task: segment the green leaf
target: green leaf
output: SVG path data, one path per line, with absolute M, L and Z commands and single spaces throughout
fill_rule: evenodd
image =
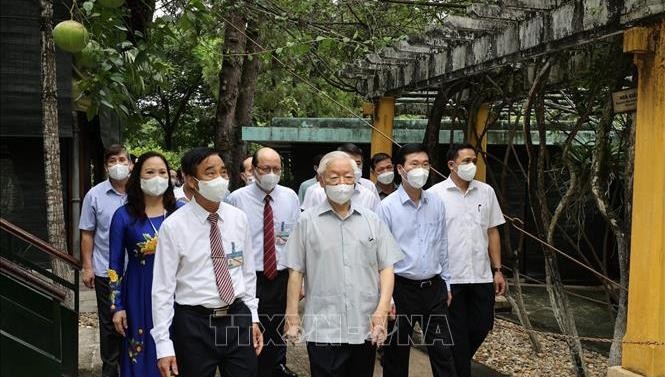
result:
M 283 50 L 283 49 L 281 46 L 279 49 L 278 47 L 275 51 L 276 54 L 281 54 Z

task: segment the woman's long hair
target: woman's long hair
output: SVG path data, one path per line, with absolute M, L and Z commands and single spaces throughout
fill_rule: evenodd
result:
M 167 173 L 171 168 L 163 155 L 159 153 L 150 151 L 141 155 L 136 162 L 128 179 L 126 190 L 127 190 L 127 209 L 130 215 L 137 219 L 146 219 L 145 208 L 144 194 L 141 188 L 141 182 L 140 184 L 142 166 L 146 160 L 155 157 L 160 158 L 165 164 Z M 168 186 L 162 197 L 163 206 L 169 215 L 176 210 L 176 202 L 170 177 L 168 177 Z

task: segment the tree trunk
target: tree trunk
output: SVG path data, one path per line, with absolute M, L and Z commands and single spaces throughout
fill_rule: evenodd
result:
M 540 235 L 547 235 L 551 217 L 545 193 L 545 176 L 546 142 L 544 119 L 543 97 L 542 90 L 547 80 L 553 61 L 548 59 L 535 78 L 524 108 L 524 125 L 525 141 L 528 159 L 527 182 L 533 217 Z M 583 356 L 583 350 L 579 340 L 573 315 L 561 278 L 556 253 L 548 247 L 543 247 L 545 265 L 547 289 L 554 314 L 562 333 L 569 336 L 566 340 L 570 350 L 572 364 L 576 375 L 580 377 L 588 375 Z M 536 115 L 539 131 L 539 148 L 537 156 L 532 145 L 530 120 L 534 99 L 537 99 Z
M 632 181 L 635 137 L 634 132 L 634 127 L 631 122 L 628 138 L 628 152 L 626 158 L 626 178 L 624 196 L 625 204 L 623 216 L 625 220 L 621 220 L 621 215 L 612 209 L 605 194 L 608 184 L 606 180 L 608 145 L 609 134 L 614 117 L 611 98 L 608 98 L 603 115 L 597 127 L 596 134 L 596 141 L 592 161 L 591 190 L 598 210 L 608 223 L 616 239 L 620 276 L 620 286 L 618 306 L 608 364 L 611 366 L 620 365 L 622 355 L 621 342 L 625 334 L 626 328 L 628 289 L 629 235 L 632 204 Z
M 441 150 L 439 140 L 439 134 L 441 127 L 442 118 L 445 112 L 447 101 L 448 103 L 448 89 L 440 88 L 437 93 L 433 103 L 426 127 L 423 143 L 426 148 L 431 160 L 431 164 L 438 169 L 443 169 L 445 158 L 441 154 Z M 431 183 L 434 184 L 444 179 L 437 174 L 432 174 Z
M 261 50 L 259 29 L 260 21 L 259 17 L 255 15 L 250 18 L 247 28 L 246 52 L 248 55 L 244 63 L 243 62 L 241 81 L 236 109 L 236 122 L 238 129 L 234 146 L 232 150 L 233 158 L 238 161 L 242 161 L 247 154 L 247 146 L 242 140 L 241 133 L 243 127 L 251 126 L 252 122 L 252 115 L 254 100 L 260 67 L 260 60 L 255 53 Z
M 236 108 L 243 63 L 242 55 L 245 50 L 245 19 L 240 13 L 241 6 L 240 1 L 235 1 L 228 4 L 229 13 L 225 25 L 222 67 L 220 73 L 219 93 L 216 116 L 216 128 L 215 147 L 222 155 L 230 177 L 230 186 L 232 190 L 241 186 L 240 170 L 242 161 L 238 159 L 233 152 L 234 147 L 240 137 L 241 132 L 236 121 Z
M 57 103 L 57 85 L 55 55 L 55 48 L 52 35 L 53 25 L 53 5 L 52 0 L 40 0 L 41 14 L 41 78 L 42 112 L 45 173 L 47 227 L 49 243 L 59 250 L 66 252 L 67 248 L 65 222 L 63 205 L 64 201 L 60 163 L 59 122 Z M 69 281 L 73 280 L 73 271 L 66 263 L 54 258 L 52 262 L 52 269 L 55 274 Z M 72 298 L 71 292 L 67 290 L 69 304 Z

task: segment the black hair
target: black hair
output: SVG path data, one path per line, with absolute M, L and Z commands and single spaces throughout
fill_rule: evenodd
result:
M 106 164 L 111 157 L 116 155 L 125 154 L 125 155 L 129 161 L 130 160 L 133 164 L 134 160 L 131 157 L 127 150 L 123 145 L 119 144 L 112 144 L 105 150 L 104 157 L 104 163 Z
M 127 209 L 130 215 L 137 219 L 146 219 L 145 208 L 144 194 L 141 188 L 140 178 L 142 165 L 149 159 L 155 157 L 162 159 L 165 164 L 167 171 L 171 171 L 169 165 L 165 157 L 159 153 L 150 151 L 143 154 L 139 157 L 127 181 Z M 168 182 L 168 186 L 162 197 L 163 206 L 169 214 L 176 210 L 176 202 L 173 190 L 173 186 L 169 177 Z
M 313 166 L 317 166 L 318 167 L 323 156 L 322 154 L 317 154 L 312 158 L 312 162 L 311 160 Z
M 363 152 L 361 148 L 360 148 L 356 145 L 352 143 L 345 143 L 337 148 L 338 151 L 340 151 L 344 152 L 348 154 L 357 155 L 363 156 Z
M 215 149 L 208 147 L 197 147 L 192 149 L 185 153 L 181 159 L 181 168 L 184 174 L 188 176 L 196 177 L 196 169 L 199 164 L 204 160 L 210 156 L 219 154 Z
M 407 155 L 415 153 L 425 153 L 429 156 L 426 147 L 421 143 L 411 143 L 407 144 L 404 144 L 397 152 L 392 162 L 396 165 L 398 164 L 403 166 L 405 162 Z
M 472 151 L 476 152 L 476 147 L 471 144 L 467 143 L 468 144 L 456 144 L 450 147 L 450 148 L 447 152 L 447 161 L 455 161 L 457 158 L 460 150 L 469 149 L 474 150 Z
M 377 164 L 382 161 L 387 160 L 391 160 L 391 156 L 385 153 L 380 152 L 371 157 L 371 166 L 373 170 L 376 168 L 376 164 Z

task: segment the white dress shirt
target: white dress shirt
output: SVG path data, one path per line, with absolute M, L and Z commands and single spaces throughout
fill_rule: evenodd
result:
M 376 211 L 381 201 L 377 193 L 375 194 L 360 184 L 356 184 L 351 200 L 355 207 L 365 208 Z M 311 208 L 317 207 L 327 200 L 324 188 L 319 184 L 315 184 L 308 188 L 305 195 L 305 198 L 300 208 L 304 211 Z
M 207 219 L 209 213 L 193 200 L 169 216 L 160 226 L 157 249 L 155 255 L 152 291 L 152 309 L 154 328 L 150 331 L 156 345 L 157 358 L 175 355 L 169 332 L 174 313 L 174 302 L 183 305 L 199 305 L 210 308 L 222 307 L 232 303 L 220 300 L 211 258 L 210 239 L 210 224 Z M 251 255 L 251 237 L 246 215 L 240 210 L 226 203 L 221 203 L 217 212 L 219 216 L 218 226 L 227 260 L 236 298 L 240 298 L 248 307 L 251 313 L 253 322 L 258 322 L 258 300 L 255 296 L 256 286 L 256 276 L 253 259 Z
M 490 263 L 489 252 L 488 229 L 505 223 L 496 195 L 492 187 L 484 183 L 475 180 L 471 181 L 468 190 L 464 194 L 450 178 L 433 186 L 428 191 L 442 199 L 445 205 L 451 275 L 451 284 L 486 283 L 494 282 Z
M 378 191 L 376 187 L 375 183 L 368 179 L 361 177 L 358 181 L 358 183 L 362 186 L 366 188 L 373 193 L 378 197 L 379 195 Z
M 256 271 L 263 271 L 264 263 L 264 244 L 263 240 L 264 234 L 264 211 L 266 194 L 255 182 L 231 193 L 225 200 L 230 204 L 242 210 L 247 215 L 252 239 L 252 254 Z M 278 270 L 285 269 L 284 251 L 286 242 L 300 215 L 299 200 L 297 194 L 289 188 L 277 185 L 270 194 L 271 198 L 271 206 L 273 214 L 277 265 Z

